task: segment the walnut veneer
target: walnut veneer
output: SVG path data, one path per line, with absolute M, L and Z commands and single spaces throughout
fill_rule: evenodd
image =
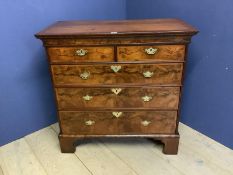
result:
M 193 35 L 197 33 L 197 30 L 179 19 L 152 19 L 148 20 L 97 21 L 69 21 L 57 22 L 35 35 L 42 40 L 48 56 L 57 105 L 59 122 L 61 131 L 59 135 L 60 144 L 62 152 L 75 152 L 75 140 L 91 137 L 147 137 L 162 141 L 164 144 L 163 152 L 167 154 L 176 154 L 178 150 L 179 136 L 178 129 L 180 101 L 183 77 L 188 45 Z

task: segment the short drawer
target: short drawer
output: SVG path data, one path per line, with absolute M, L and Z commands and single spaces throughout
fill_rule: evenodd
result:
M 141 108 L 172 109 L 177 110 L 178 108 L 180 88 L 178 87 L 153 87 L 131 88 L 106 88 L 56 88 L 56 93 L 58 104 L 59 110 L 72 110 L 88 108 Z
M 117 53 L 118 61 L 182 61 L 184 60 L 185 52 L 185 45 L 151 45 L 149 46 L 121 46 L 117 47 Z
M 165 85 L 180 85 L 181 81 L 183 65 L 182 63 L 165 63 L 163 64 L 119 64 L 107 65 L 109 64 L 101 65 L 52 65 L 52 69 L 53 79 L 56 86 L 60 85 L 61 86 L 69 86 L 73 85 L 73 86 L 77 85 L 81 86 L 94 85 L 108 85 L 117 84 L 128 85 L 126 84 L 135 85 L 148 85 L 152 84 Z
M 175 111 L 139 111 L 129 112 L 115 111 L 103 112 L 99 111 L 93 112 L 74 112 L 60 111 L 59 113 L 62 132 L 64 134 L 74 134 L 81 135 L 79 134 L 90 135 L 97 135 L 106 134 L 110 135 L 125 134 L 170 134 L 174 133 L 176 128 L 176 124 L 177 112 Z
M 66 63 L 79 62 L 101 62 L 114 61 L 114 48 L 112 47 L 50 47 L 52 48 L 47 48 L 47 52 L 51 63 L 62 62 Z

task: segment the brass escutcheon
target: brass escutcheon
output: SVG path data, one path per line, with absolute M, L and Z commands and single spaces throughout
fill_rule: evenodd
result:
M 119 65 L 114 66 L 116 65 L 112 65 L 111 68 L 115 73 L 119 71 L 121 68 L 121 66 Z
M 117 118 L 118 118 L 124 113 L 122 112 L 112 112 L 112 115 L 116 117 Z
M 85 56 L 88 52 L 89 51 L 82 49 L 77 50 L 75 51 L 75 55 L 81 56 Z
M 154 55 L 158 50 L 159 49 L 155 48 L 149 47 L 151 48 L 146 48 L 145 51 L 148 55 Z
M 111 90 L 114 94 L 118 95 L 122 90 L 121 88 L 112 88 Z

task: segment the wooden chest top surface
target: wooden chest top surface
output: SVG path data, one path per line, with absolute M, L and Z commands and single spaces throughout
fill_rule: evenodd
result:
M 183 35 L 195 35 L 198 31 L 193 27 L 181 20 L 175 19 L 145 19 L 143 20 L 125 20 L 103 21 L 59 21 L 40 32 L 36 34 L 36 37 L 41 38 L 61 37 L 74 36 L 87 36 L 91 37 L 96 36 L 113 36 L 115 37 L 125 35 Z

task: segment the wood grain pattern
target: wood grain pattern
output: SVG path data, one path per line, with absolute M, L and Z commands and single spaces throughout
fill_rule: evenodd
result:
M 131 20 L 97 21 L 61 21 L 57 22 L 51 26 L 44 30 L 36 34 L 36 37 L 40 38 L 67 37 L 71 37 L 69 36 L 76 37 L 95 37 L 112 36 L 116 37 L 124 35 L 149 35 L 147 34 L 153 35 L 157 34 L 158 35 L 193 35 L 197 33 L 196 29 L 182 21 L 177 19 L 146 19 L 142 20 Z
M 176 127 L 176 123 L 175 123 L 177 115 L 177 111 L 151 111 L 143 112 L 145 111 L 123 112 L 119 119 L 113 116 L 112 112 L 79 112 L 73 111 L 75 112 L 60 111 L 59 113 L 61 124 L 61 129 L 63 134 L 72 134 L 76 135 L 89 134 L 111 134 L 115 135 L 120 134 L 155 134 L 153 133 L 160 134 L 170 134 L 174 133 Z M 90 126 L 85 125 L 85 122 L 90 120 L 96 122 Z M 147 121 L 152 122 L 147 126 L 143 126 L 140 122 Z
M 119 175 L 119 171 L 123 175 L 136 175 L 132 169 L 114 154 L 102 144 L 96 140 L 94 139 L 83 139 L 82 142 L 83 142 L 85 146 L 80 146 L 75 154 L 83 163 L 93 174 L 94 175 L 110 175 L 108 174 L 115 175 Z M 60 129 L 57 123 L 50 126 L 58 135 L 60 133 Z M 118 171 L 115 170 L 120 170 Z
M 94 175 L 119 175 L 119 171 L 121 175 L 147 175 L 164 174 L 181 175 L 195 175 L 233 175 L 233 150 L 228 148 L 223 145 L 180 123 L 179 130 L 181 136 L 178 155 L 174 156 L 168 156 L 161 153 L 162 147 L 160 143 L 154 144 L 150 139 L 136 138 L 96 138 L 83 140 L 77 148 L 76 154 L 61 154 L 57 137 L 59 133 L 59 127 L 57 123 L 49 127 L 43 129 L 32 134 L 29 140 L 26 136 L 27 143 L 24 137 L 16 141 L 0 147 L 0 164 L 2 173 L 0 168 L 0 175 L 24 175 L 28 174 L 33 175 L 60 175 L 69 174 L 67 175 L 87 174 L 81 170 L 83 165 Z M 57 132 L 54 135 L 53 129 Z M 50 129 L 52 126 L 53 130 Z
M 56 88 L 56 92 L 58 104 L 58 110 L 70 110 L 81 109 L 85 110 L 85 108 L 127 108 L 143 108 L 172 109 L 177 110 L 179 101 L 179 87 L 171 87 L 173 88 L 167 87 L 144 87 L 140 88 L 122 88 L 120 93 L 116 95 L 110 90 L 113 88 Z M 141 98 L 145 96 L 153 97 L 150 101 L 146 102 Z M 82 98 L 87 95 L 92 97 L 92 99 L 88 101 Z
M 115 141 L 114 137 L 113 139 L 101 139 L 102 142 L 115 154 L 116 154 L 136 171 L 138 175 L 186 175 L 186 173 L 183 173 L 178 169 L 170 164 L 170 159 L 177 157 L 178 156 L 163 156 L 168 158 L 167 159 L 164 160 L 159 157 L 162 156 L 161 154 L 161 147 L 158 143 L 155 145 L 151 142 L 145 139 L 135 138 L 123 139 L 119 139 L 119 141 Z M 155 154 L 152 150 L 152 149 L 148 149 L 149 145 L 154 148 L 153 149 L 158 150 L 160 151 L 160 154 Z M 159 158 L 161 161 L 155 160 Z M 199 175 L 201 174 L 196 173 Z
M 183 68 L 187 54 L 187 48 L 192 36 L 198 32 L 195 28 L 178 19 L 149 19 L 145 20 L 96 21 L 60 21 L 50 26 L 46 29 L 34 35 L 41 39 L 46 48 L 50 63 L 50 68 L 54 87 L 56 94 L 56 98 L 59 115 L 59 122 L 62 130 L 59 135 L 61 150 L 63 152 L 74 152 L 76 148 L 74 144 L 76 140 L 81 140 L 86 137 L 148 137 L 160 140 L 164 143 L 164 153 L 173 154 L 177 154 L 179 140 L 177 110 L 178 112 L 180 107 L 179 102 L 184 71 Z M 83 56 L 76 56 L 75 52 L 78 49 L 87 50 L 87 55 Z M 145 53 L 145 49 L 150 47 L 158 49 L 155 54 Z M 111 113 L 118 110 L 123 111 L 123 115 L 114 118 Z M 117 95 L 111 92 L 110 88 L 120 88 L 123 90 Z M 94 120 L 95 123 L 90 122 L 85 124 L 85 120 Z M 144 124 L 149 126 L 146 127 L 141 124 L 142 120 L 144 120 Z M 86 124 L 95 124 L 88 127 Z
M 101 38 L 84 38 L 86 39 L 78 38 L 45 38 L 44 37 L 43 42 L 45 46 L 55 46 L 53 47 L 62 46 L 66 47 L 69 46 L 87 46 L 91 45 L 96 46 L 105 45 L 103 46 L 110 45 L 130 45 L 149 44 L 147 43 L 154 44 L 186 44 L 190 42 L 190 36 L 162 36 L 164 37 L 158 36 L 149 36 L 151 37 L 143 36 L 137 36 L 129 37 L 131 36 L 126 36 L 124 37 L 113 37 L 109 38 L 105 37 Z
M 146 46 L 123 46 L 117 47 L 118 62 L 119 61 L 156 61 L 183 61 L 184 59 L 185 49 L 185 45 L 150 45 Z M 157 50 L 157 52 L 153 55 L 148 55 L 144 50 L 148 48 L 156 48 Z
M 0 146 L 0 175 L 48 175 L 34 153 L 30 147 L 27 143 L 24 138 L 17 140 L 1 147 Z
M 181 85 L 181 77 L 182 73 L 183 65 L 179 63 L 174 64 L 170 63 L 163 64 L 116 64 L 122 67 L 116 74 L 111 68 L 111 65 L 78 65 L 80 66 L 72 65 L 52 65 L 52 69 L 53 79 L 56 86 L 62 86 L 77 85 L 81 86 L 88 85 L 102 85 L 117 84 L 148 85 L 152 84 L 163 85 L 167 85 L 171 84 L 176 85 Z M 142 73 L 147 71 L 154 72 L 153 76 L 149 78 L 145 78 Z M 80 77 L 80 75 L 85 72 L 89 72 L 90 76 L 85 80 Z
M 0 165 L 0 175 L 4 175 L 3 172 L 2 168 L 1 167 Z M 0 161 L 0 163 L 1 163 L 1 162 Z
M 34 154 L 38 160 L 42 165 L 47 174 L 48 175 L 92 175 L 92 174 L 74 154 L 61 154 L 60 150 L 59 149 L 59 141 L 58 141 L 56 132 L 55 132 L 52 128 L 48 127 L 36 132 L 25 137 L 25 139 L 30 146 Z M 31 175 L 35 174 L 31 173 Z
M 63 62 L 93 62 L 93 61 L 97 62 L 101 62 L 114 61 L 114 48 L 112 47 L 52 47 L 47 49 L 48 54 L 49 58 L 52 63 Z M 82 49 L 88 52 L 87 53 L 85 56 L 80 56 L 76 55 L 76 51 Z

